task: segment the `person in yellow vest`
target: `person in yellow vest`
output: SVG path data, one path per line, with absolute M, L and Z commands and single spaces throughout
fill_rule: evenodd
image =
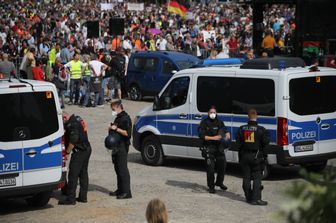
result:
M 79 101 L 80 92 L 80 88 L 82 76 L 83 72 L 84 74 L 85 67 L 84 62 L 83 64 L 80 60 L 80 56 L 78 52 L 77 51 L 74 55 L 73 60 L 72 60 L 63 66 L 67 69 L 68 69 L 70 76 L 70 98 L 69 105 L 72 105 L 73 103 L 76 105 L 77 105 Z M 75 98 L 73 102 L 73 97 L 75 94 Z
M 89 55 L 85 55 L 84 58 L 84 69 L 83 78 L 84 100 L 83 105 L 84 107 L 88 107 L 89 106 L 89 102 L 91 98 L 90 81 L 92 70 L 92 68 L 90 64 L 89 65 L 90 60 L 90 56 Z

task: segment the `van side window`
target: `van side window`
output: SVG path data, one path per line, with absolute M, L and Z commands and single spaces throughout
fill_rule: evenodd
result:
M 248 78 L 235 78 L 232 84 L 234 91 L 232 105 L 232 110 L 234 114 L 247 114 L 247 112 L 251 107 L 257 110 L 259 115 L 266 116 L 271 116 L 271 117 L 275 115 L 275 86 L 274 81 L 270 79 Z
M 223 77 L 198 77 L 197 86 L 197 107 L 200 112 L 207 112 L 209 108 L 213 105 L 217 107 L 217 111 L 220 113 L 232 113 L 232 91 L 233 91 L 231 78 Z
M 185 104 L 187 100 L 188 96 L 188 91 L 190 82 L 190 78 L 188 77 L 181 77 L 173 80 L 166 89 L 161 96 L 159 100 L 160 110 L 169 109 L 177 107 Z
M 135 68 L 140 70 L 147 71 L 155 71 L 157 66 L 157 58 L 145 58 L 137 57 L 139 58 L 134 58 L 133 63 Z
M 275 116 L 275 90 L 274 81 L 270 79 L 242 78 L 220 77 L 199 77 L 197 84 L 197 107 L 200 112 L 207 112 L 209 107 L 213 105 L 217 107 L 218 112 L 223 113 L 246 114 L 249 108 L 255 108 L 261 116 Z
M 167 74 L 173 74 L 172 71 L 175 71 L 173 70 L 177 71 L 177 69 L 175 65 L 170 61 L 166 59 L 163 61 L 162 72 L 162 73 Z

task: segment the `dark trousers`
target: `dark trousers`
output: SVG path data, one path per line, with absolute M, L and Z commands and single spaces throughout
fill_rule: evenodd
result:
M 255 159 L 256 153 L 252 152 L 248 152 L 250 153 L 242 153 L 241 156 L 240 163 L 243 173 L 243 188 L 245 195 L 247 201 L 256 201 L 261 200 L 261 187 L 262 171 L 261 164 Z M 251 181 L 253 181 L 253 186 L 251 189 Z
M 88 170 L 89 159 L 91 154 L 91 148 L 87 149 L 89 150 L 83 151 L 74 152 L 71 157 L 69 168 L 68 183 L 67 188 L 68 200 L 75 201 L 76 197 L 76 190 L 78 182 L 78 178 L 79 179 L 80 187 L 79 198 L 83 200 L 87 200 L 87 195 L 89 183 Z
M 210 189 L 215 188 L 215 185 L 219 185 L 223 184 L 226 167 L 226 158 L 224 153 L 216 152 L 215 153 L 211 153 L 209 154 L 205 157 L 207 174 L 207 184 Z M 215 172 L 217 172 L 217 177 L 215 183 Z
M 129 146 L 122 143 L 118 152 L 118 153 L 112 156 L 112 161 L 114 164 L 115 171 L 117 176 L 117 189 L 119 194 L 131 194 L 130 181 L 130 176 L 127 163 L 128 152 L 129 150 Z
M 78 103 L 80 94 L 80 88 L 81 80 L 79 79 L 70 79 L 70 102 L 73 102 L 73 96 L 75 93 L 75 99 L 74 103 Z

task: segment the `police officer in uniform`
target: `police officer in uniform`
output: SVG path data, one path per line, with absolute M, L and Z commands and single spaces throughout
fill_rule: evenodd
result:
M 263 149 L 269 144 L 269 137 L 268 133 L 265 128 L 257 124 L 257 111 L 254 109 L 250 109 L 248 113 L 249 121 L 247 125 L 241 126 L 237 133 L 236 137 L 236 141 L 238 148 L 240 160 L 240 165 L 241 165 L 244 177 L 243 180 L 243 188 L 247 202 L 254 205 L 267 205 L 266 201 L 261 200 L 261 196 L 262 184 L 261 186 L 262 173 L 265 163 L 267 156 Z M 253 181 L 253 188 L 251 188 L 251 181 Z
M 209 188 L 209 193 L 216 193 L 215 186 L 220 187 L 223 191 L 227 190 L 227 187 L 223 184 L 226 166 L 226 159 L 224 149 L 225 149 L 221 141 L 224 140 L 230 140 L 230 133 L 226 129 L 224 124 L 217 116 L 217 111 L 214 106 L 209 109 L 208 113 L 208 117 L 200 123 L 199 132 L 199 136 L 203 141 L 203 146 L 201 149 L 202 155 L 205 159 L 206 163 L 207 175 L 207 184 Z M 217 169 L 217 178 L 215 183 L 215 172 Z
M 117 177 L 117 190 L 113 192 L 110 192 L 110 196 L 115 196 L 119 199 L 128 199 L 132 198 L 131 190 L 130 185 L 130 176 L 127 164 L 127 159 L 129 150 L 132 127 L 131 117 L 124 111 L 123 105 L 121 100 L 118 100 L 111 103 L 112 116 L 116 116 L 114 123 L 111 123 L 109 130 L 119 134 L 120 138 L 119 148 L 117 148 L 117 152 L 112 153 L 112 159 Z
M 69 154 L 72 152 L 69 168 L 68 182 L 67 187 L 67 198 L 64 200 L 59 202 L 60 205 L 75 205 L 77 200 L 78 202 L 87 203 L 87 195 L 89 183 L 88 170 L 89 159 L 91 154 L 91 146 L 89 142 L 86 128 L 85 123 L 79 116 L 71 115 L 63 111 L 63 119 L 65 130 L 65 139 L 66 153 Z M 76 191 L 78 178 L 80 183 L 80 189 L 79 196 L 76 200 Z

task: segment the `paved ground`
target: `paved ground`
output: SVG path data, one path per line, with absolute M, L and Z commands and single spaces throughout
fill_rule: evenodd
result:
M 171 158 L 167 160 L 165 166 L 159 167 L 150 167 L 143 164 L 140 153 L 132 148 L 129 155 L 129 167 L 131 175 L 133 199 L 124 201 L 120 201 L 108 196 L 108 191 L 116 189 L 116 178 L 109 154 L 104 150 L 103 140 L 107 132 L 107 128 L 111 121 L 111 112 L 108 106 L 101 108 L 91 108 L 85 109 L 72 106 L 66 109 L 69 112 L 73 112 L 86 119 L 93 148 L 89 169 L 90 181 L 90 191 L 88 197 L 89 203 L 66 207 L 57 205 L 58 200 L 61 196 L 59 192 L 55 192 L 47 207 L 40 209 L 29 208 L 23 200 L 0 200 L 0 222 L 49 222 L 92 222 L 141 223 L 145 222 L 145 211 L 148 201 L 154 198 L 160 198 L 165 202 L 169 212 L 170 223 L 192 223 L 253 222 L 264 223 L 275 222 L 282 222 L 275 217 L 280 206 L 287 202 L 283 192 L 291 182 L 299 179 L 298 167 L 286 168 L 274 168 L 271 178 L 264 182 L 265 188 L 263 195 L 265 200 L 269 201 L 269 205 L 265 207 L 250 206 L 244 202 L 241 186 L 242 181 L 239 166 L 233 164 L 228 166 L 228 172 L 224 182 L 230 189 L 226 192 L 219 192 L 213 196 L 206 192 L 206 182 L 203 162 L 198 160 Z M 125 101 L 125 106 L 133 119 L 137 112 L 149 104 L 148 102 L 133 102 Z

